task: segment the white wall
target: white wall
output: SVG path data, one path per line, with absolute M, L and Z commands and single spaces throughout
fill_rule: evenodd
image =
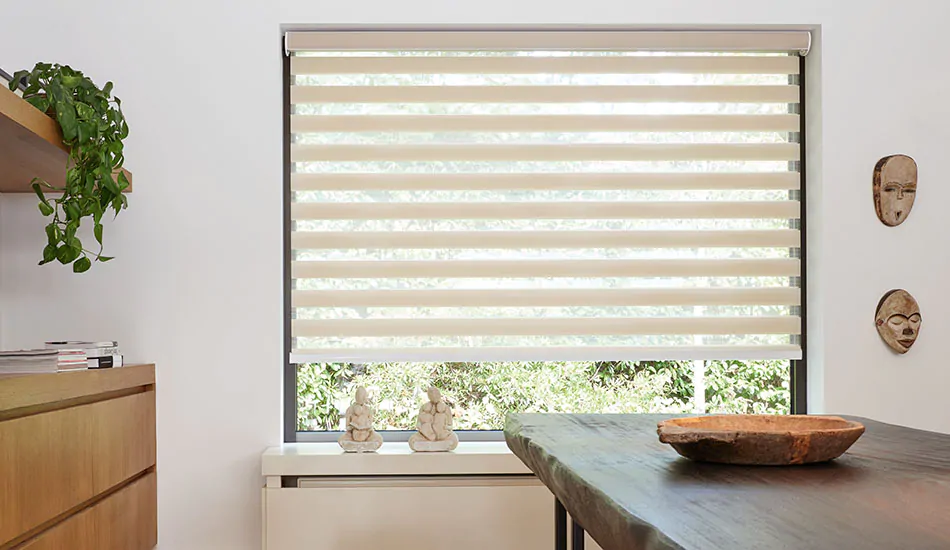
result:
M 950 249 L 943 244 L 950 220 L 940 205 L 950 203 L 950 190 L 939 167 L 950 147 L 949 79 L 941 64 L 950 57 L 946 28 L 950 7 L 942 1 L 605 0 L 351 1 L 256 0 L 72 1 L 35 0 L 4 5 L 5 30 L 0 36 L 0 66 L 12 70 L 43 60 L 71 63 L 99 80 L 114 79 L 133 131 L 128 143 L 128 166 L 136 175 L 131 207 L 106 234 L 109 251 L 119 258 L 79 278 L 55 267 L 35 268 L 42 243 L 41 221 L 29 196 L 5 196 L 0 211 L 3 345 L 29 346 L 51 337 L 119 339 L 131 358 L 158 362 L 160 534 L 162 549 L 251 549 L 260 544 L 258 453 L 281 440 L 281 128 L 280 24 L 440 24 L 821 25 L 821 45 L 812 60 L 809 220 L 810 362 L 814 409 L 849 413 L 950 432 L 946 395 L 950 380 L 943 337 L 950 332 L 950 292 L 946 291 Z M 920 187 L 916 208 L 906 224 L 891 230 L 878 223 L 871 204 L 870 175 L 877 158 L 895 152 L 911 154 L 920 163 Z M 923 336 L 906 357 L 895 357 L 880 342 L 871 322 L 879 295 L 894 287 L 904 287 L 916 296 L 923 310 Z

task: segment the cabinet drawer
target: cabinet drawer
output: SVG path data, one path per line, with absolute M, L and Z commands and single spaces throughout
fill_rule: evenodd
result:
M 548 550 L 554 547 L 554 496 L 533 476 L 420 476 L 316 478 L 300 479 L 296 488 L 264 488 L 264 549 L 272 550 L 414 550 L 428 546 L 458 550 Z M 586 536 L 587 550 L 601 550 L 590 537 Z
M 307 488 L 265 489 L 266 507 L 266 550 L 409 550 L 423 548 L 428 545 L 456 550 L 548 550 L 554 546 L 552 520 L 554 516 L 553 499 L 545 487 L 531 476 L 500 478 L 491 477 L 470 482 L 469 478 L 395 479 L 360 479 L 306 482 Z
M 17 550 L 144 550 L 153 548 L 157 543 L 156 504 L 156 477 L 154 473 L 149 473 L 93 506 L 71 517 L 23 545 Z
M 79 506 L 90 499 L 118 485 L 154 465 L 155 461 L 155 408 L 154 391 L 146 391 L 126 396 L 0 422 L 0 546 Z

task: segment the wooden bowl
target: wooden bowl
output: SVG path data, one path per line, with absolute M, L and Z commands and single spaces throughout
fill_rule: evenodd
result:
M 828 461 L 839 457 L 864 433 L 865 428 L 862 424 L 834 416 L 784 415 L 714 415 L 666 420 L 658 423 L 659 441 L 669 444 L 682 456 L 697 461 L 747 465 L 794 465 Z

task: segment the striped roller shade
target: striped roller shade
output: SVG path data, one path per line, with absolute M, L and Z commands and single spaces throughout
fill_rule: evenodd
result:
M 310 32 L 289 34 L 289 188 L 292 361 L 412 361 L 730 359 L 793 359 L 801 357 L 800 109 L 800 52 L 808 47 L 807 32 Z

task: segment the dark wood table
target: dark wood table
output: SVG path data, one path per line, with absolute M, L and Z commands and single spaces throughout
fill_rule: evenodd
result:
M 515 414 L 508 417 L 505 430 L 508 446 L 547 486 L 579 526 L 574 531 L 575 541 L 583 528 L 605 550 L 950 550 L 950 436 L 851 417 L 867 426 L 867 432 L 844 456 L 830 463 L 789 467 L 753 467 L 695 463 L 678 456 L 672 448 L 657 441 L 656 423 L 669 415 L 591 415 Z M 566 548 L 566 527 L 558 521 L 557 543 Z

